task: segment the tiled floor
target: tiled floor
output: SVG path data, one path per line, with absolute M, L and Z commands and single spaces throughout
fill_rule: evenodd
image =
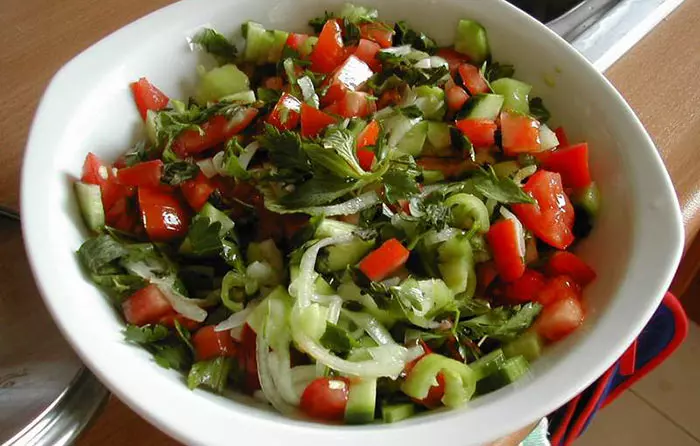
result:
M 679 446 L 700 446 L 700 326 L 691 323 L 688 337 L 683 345 L 661 366 L 634 386 L 606 409 L 600 412 L 585 434 L 576 442 L 576 446 L 598 446 L 605 445 L 628 446 L 666 445 Z

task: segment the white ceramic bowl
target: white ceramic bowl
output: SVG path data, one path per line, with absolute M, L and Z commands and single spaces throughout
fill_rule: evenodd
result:
M 516 64 L 516 76 L 532 84 L 558 122 L 564 124 L 572 140 L 590 142 L 592 173 L 603 193 L 603 210 L 592 234 L 578 249 L 600 276 L 586 291 L 587 321 L 575 334 L 554 346 L 532 366 L 531 377 L 481 398 L 460 410 L 432 414 L 393 425 L 338 427 L 287 419 L 275 412 L 254 407 L 244 398 L 234 401 L 203 391 L 188 391 L 180 374 L 157 367 L 146 351 L 123 342 L 122 324 L 110 305 L 82 273 L 74 253 L 86 236 L 70 187 L 88 150 L 113 160 L 142 135 L 142 127 L 127 84 L 144 75 L 173 97 L 185 97 L 194 83 L 199 55 L 190 51 L 185 38 L 207 23 L 227 33 L 235 31 L 243 20 L 251 19 L 279 29 L 304 31 L 307 19 L 339 8 L 341 0 L 187 0 L 162 9 L 119 30 L 76 57 L 57 73 L 41 101 L 30 136 L 23 169 L 21 200 L 24 237 L 34 273 L 46 303 L 61 330 L 85 363 L 115 394 L 145 418 L 174 437 L 188 444 L 344 445 L 379 444 L 423 445 L 446 440 L 456 444 L 479 444 L 517 430 L 562 405 L 598 377 L 619 357 L 652 315 L 669 284 L 681 255 L 683 234 L 680 213 L 674 190 L 656 149 L 637 118 L 615 89 L 581 56 L 548 29 L 501 0 L 365 0 L 389 20 L 405 19 L 443 44 L 451 44 L 458 18 L 472 17 L 487 26 L 495 60 Z M 555 81 L 555 86 L 546 86 L 545 77 Z

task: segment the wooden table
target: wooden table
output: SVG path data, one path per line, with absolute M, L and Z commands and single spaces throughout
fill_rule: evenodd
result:
M 691 242 L 700 229 L 700 114 L 696 109 L 700 99 L 700 77 L 697 72 L 700 62 L 700 27 L 700 0 L 687 0 L 684 4 L 610 70 L 606 74 L 635 109 L 658 145 L 673 180 L 682 205 L 687 238 L 688 253 L 674 285 L 677 292 L 681 292 L 695 275 L 700 261 L 700 241 L 691 247 Z M 46 0 L 3 0 L 0 14 L 0 95 L 3 99 L 4 112 L 0 118 L 0 203 L 17 208 L 20 165 L 28 129 L 40 95 L 54 72 L 73 56 L 104 36 L 139 17 L 168 4 L 171 0 L 104 0 L 97 2 L 86 0 L 65 0 L 58 2 Z M 83 446 L 94 445 L 98 446 L 129 444 L 170 445 L 177 444 L 141 419 L 117 400 L 113 398 L 102 415 L 78 442 Z M 12 258 L 2 258 L 0 262 L 12 262 Z M 500 445 L 517 443 L 511 439 Z

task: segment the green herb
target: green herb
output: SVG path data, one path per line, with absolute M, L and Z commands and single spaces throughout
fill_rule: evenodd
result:
M 485 78 L 488 82 L 492 82 L 501 78 L 510 78 L 514 76 L 515 70 L 513 65 L 509 64 L 501 64 L 497 62 L 493 62 L 491 63 L 485 62 L 483 67 L 482 67 L 481 71 Z
M 518 203 L 535 204 L 535 200 L 523 191 L 522 188 L 509 178 L 499 178 L 490 166 L 488 170 L 484 169 L 477 170 L 472 178 L 474 188 L 481 194 L 498 202 L 508 204 Z
M 237 138 L 232 138 L 226 143 L 225 148 L 223 162 L 223 169 L 228 176 L 241 180 L 247 180 L 251 178 L 251 174 L 247 170 L 242 167 L 238 158 L 244 149 L 240 145 Z
M 358 341 L 351 337 L 347 330 L 343 329 L 332 323 L 328 322 L 326 326 L 326 329 L 320 340 L 321 345 L 337 354 L 345 354 L 350 352 L 353 348 L 357 348 L 359 345 Z
M 167 369 L 184 370 L 191 364 L 191 355 L 188 348 L 176 339 L 171 340 L 173 341 L 160 343 L 151 344 L 148 348 L 153 354 L 155 362 L 160 366 Z
M 187 346 L 192 354 L 195 354 L 195 349 L 191 341 L 191 335 L 189 331 L 183 327 L 181 323 L 176 319 L 174 321 L 175 331 L 180 340 Z
M 361 35 L 360 28 L 352 21 L 346 18 L 342 19 L 342 37 L 345 47 L 355 45 L 360 41 Z
M 335 15 L 326 11 L 322 17 L 318 17 L 311 19 L 308 23 L 313 29 L 316 34 L 318 34 L 322 31 L 323 27 L 328 20 L 335 18 Z
M 410 45 L 417 50 L 424 51 L 430 54 L 434 54 L 437 50 L 437 44 L 433 39 L 421 32 L 417 32 L 410 28 L 405 21 L 400 21 L 395 24 L 394 30 L 395 34 L 393 40 L 393 46 Z
M 318 174 L 304 183 L 295 187 L 294 191 L 283 197 L 279 200 L 282 205 L 290 209 L 297 209 L 316 206 L 326 205 L 354 190 L 358 187 L 358 181 L 354 180 L 349 180 L 332 175 L 326 174 Z
M 282 92 L 281 90 L 277 90 L 266 88 L 261 87 L 257 89 L 257 96 L 259 100 L 265 103 L 276 104 L 279 100 L 281 96 Z
M 484 337 L 490 337 L 504 342 L 514 339 L 523 332 L 530 327 L 543 307 L 537 303 L 526 303 L 528 304 L 509 307 L 497 307 L 486 313 L 468 320 L 459 323 L 459 328 L 468 332 L 472 339 L 480 339 Z
M 151 148 L 147 146 L 145 141 L 139 141 L 131 150 L 124 155 L 124 158 L 126 166 L 130 167 L 145 161 L 152 159 L 153 154 Z
M 187 238 L 192 254 L 199 256 L 206 256 L 219 254 L 222 248 L 222 237 L 220 233 L 223 225 L 217 221 L 213 221 L 209 218 L 198 215 L 193 218 L 188 231 Z
M 224 36 L 215 30 L 209 28 L 205 28 L 196 34 L 192 39 L 192 43 L 200 46 L 206 50 L 209 53 L 216 57 L 217 61 L 222 64 L 229 62 L 233 63 L 236 61 L 237 51 L 236 47 Z
M 530 110 L 530 114 L 541 122 L 546 123 L 550 119 L 551 115 L 550 113 L 544 105 L 541 97 L 535 97 L 529 100 L 529 104 Z
M 462 152 L 467 154 L 467 156 L 470 160 L 474 162 L 476 158 L 475 150 L 473 145 L 467 136 L 462 133 L 459 129 L 453 126 L 449 126 L 450 133 L 451 143 L 453 147 Z
M 92 281 L 114 300 L 117 303 L 121 303 L 124 299 L 145 286 L 146 282 L 141 278 L 137 276 L 126 274 L 118 274 L 100 275 L 92 274 L 91 277 Z
M 433 68 L 417 68 L 414 61 L 404 56 L 385 51 L 381 51 L 377 53 L 377 57 L 382 63 L 383 70 L 368 80 L 368 87 L 383 91 L 387 88 L 386 83 L 392 83 L 396 84 L 400 82 L 406 83 L 413 86 L 428 85 L 435 85 L 444 80 L 449 73 L 448 67 L 444 66 Z
M 382 179 L 385 189 L 385 196 L 389 203 L 395 203 L 401 199 L 406 199 L 420 192 L 416 178 L 420 175 L 420 171 L 417 167 L 412 157 L 408 156 L 393 161 L 388 170 Z
M 408 105 L 410 106 L 402 107 L 397 109 L 399 113 L 410 119 L 421 118 L 424 116 L 423 111 L 416 105 Z
M 266 124 L 263 133 L 256 138 L 263 149 L 267 150 L 270 161 L 278 167 L 274 177 L 277 180 L 291 182 L 299 182 L 309 178 L 312 166 L 310 161 L 302 146 L 302 142 L 298 133 L 291 131 L 285 131 L 281 132 L 272 125 Z
M 233 365 L 232 358 L 219 357 L 211 360 L 196 362 L 192 366 L 187 377 L 187 384 L 190 389 L 194 389 L 200 386 L 204 386 L 219 394 L 223 393 L 226 387 L 229 373 Z
M 169 331 L 166 326 L 158 324 L 154 325 L 149 324 L 142 326 L 138 326 L 128 323 L 126 328 L 123 332 L 126 340 L 129 342 L 142 345 L 145 345 L 157 342 L 163 340 L 169 336 Z
M 339 157 L 343 159 L 354 172 L 353 177 L 358 177 L 364 174 L 365 172 L 360 165 L 355 154 L 355 139 L 353 135 L 350 131 L 337 128 L 328 129 L 322 143 L 323 148 L 327 150 L 333 150 Z
M 177 186 L 188 180 L 195 178 L 198 174 L 200 170 L 197 165 L 186 161 L 177 161 L 164 164 L 161 180 L 162 183 L 168 184 L 173 186 Z
M 109 274 L 114 272 L 114 265 L 111 263 L 124 256 L 128 253 L 124 246 L 108 234 L 103 234 L 94 238 L 89 239 L 82 244 L 78 251 L 78 255 L 81 262 L 89 272 L 99 275 Z

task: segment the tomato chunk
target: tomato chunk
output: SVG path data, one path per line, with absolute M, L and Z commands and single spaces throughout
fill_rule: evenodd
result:
M 594 281 L 597 275 L 595 271 L 586 263 L 572 252 L 566 251 L 557 251 L 549 259 L 545 267 L 547 274 L 551 276 L 564 275 L 568 275 L 577 283 L 583 287 Z
M 266 121 L 281 131 L 295 129 L 299 123 L 302 103 L 295 97 L 284 92 L 268 117 Z
M 139 112 L 144 120 L 146 119 L 148 110 L 158 111 L 161 110 L 167 106 L 169 102 L 169 98 L 164 93 L 154 86 L 145 78 L 141 78 L 137 81 L 130 84 L 131 89 Z
M 360 133 L 357 138 L 356 146 L 358 150 L 368 146 L 372 146 L 376 145 L 381 128 L 379 124 L 376 120 L 372 120 Z
M 581 299 L 581 287 L 570 277 L 565 275 L 561 275 L 549 279 L 539 292 L 537 298 L 538 302 L 545 306 L 551 305 L 555 302 L 568 298 Z
M 376 56 L 381 48 L 379 44 L 367 39 L 360 39 L 356 49 L 353 53 L 355 57 L 361 60 L 369 66 L 373 72 L 381 71 L 381 63 Z
M 182 194 L 192 209 L 198 212 L 204 206 L 215 189 L 215 187 L 204 174 L 200 171 L 194 179 L 188 180 L 182 183 L 180 187 Z
M 302 394 L 300 402 L 300 409 L 312 418 L 327 421 L 339 421 L 344 418 L 345 410 L 347 405 L 350 383 L 348 379 L 340 377 L 335 378 L 325 377 L 314 379 L 307 387 Z
M 478 288 L 481 293 L 485 293 L 488 287 L 494 282 L 498 275 L 498 271 L 494 262 L 495 261 L 491 260 L 486 262 L 478 263 L 476 267 L 477 283 Z
M 159 187 L 161 184 L 160 180 L 162 175 L 163 163 L 160 159 L 151 161 L 143 162 L 130 167 L 119 169 L 117 173 L 117 179 L 122 185 L 133 186 Z
M 458 111 L 462 109 L 462 108 L 469 98 L 469 95 L 463 88 L 456 85 L 454 85 L 446 89 L 446 100 L 449 110 L 454 111 Z
M 481 93 L 487 93 L 491 91 L 486 81 L 480 71 L 476 66 L 466 63 L 459 65 L 458 70 L 463 84 L 471 95 L 475 95 Z
M 326 113 L 338 115 L 345 118 L 360 117 L 364 117 L 368 116 L 376 111 L 376 106 L 374 100 L 369 97 L 368 93 L 350 91 L 343 98 L 324 109 Z
M 128 323 L 140 326 L 147 324 L 152 324 L 157 323 L 162 316 L 172 311 L 172 306 L 156 285 L 151 284 L 137 291 L 122 303 L 122 308 L 125 318 Z
M 324 129 L 328 126 L 338 121 L 336 118 L 303 102 L 301 105 L 301 135 L 305 137 L 312 137 L 316 136 Z
M 167 327 L 174 328 L 176 320 L 184 329 L 191 331 L 196 329 L 200 326 L 199 322 L 189 319 L 173 310 L 161 317 L 158 321 L 158 323 Z
M 359 268 L 371 281 L 380 281 L 388 277 L 407 262 L 410 252 L 396 239 L 390 239 L 385 242 L 378 248 L 366 256 L 359 264 Z
M 536 119 L 528 116 L 506 111 L 500 114 L 502 138 L 502 144 L 505 155 L 514 156 L 519 153 L 536 152 L 540 150 L 539 123 Z
M 136 234 L 140 232 L 139 220 L 140 216 L 137 204 L 134 198 L 135 190 L 132 188 L 123 188 L 124 195 L 118 197 L 112 205 L 106 212 L 105 217 L 107 225 L 128 233 Z
M 176 238 L 184 237 L 187 233 L 189 222 L 189 216 L 183 205 L 180 201 L 174 194 L 151 188 L 142 187 L 138 189 L 138 197 L 142 221 L 148 235 L 151 240 L 156 241 L 167 241 Z
M 565 187 L 578 188 L 582 188 L 591 184 L 591 177 L 589 169 L 588 154 L 588 147 L 587 143 L 583 143 L 572 146 L 561 148 L 551 152 L 547 158 L 543 161 L 543 167 L 548 170 L 561 174 L 563 184 Z
M 522 276 L 514 281 L 507 284 L 504 291 L 504 294 L 507 299 L 513 302 L 523 303 L 528 302 L 535 301 L 537 297 L 546 284 L 546 279 L 542 274 L 534 270 L 527 268 Z
M 554 130 L 556 136 L 559 143 L 559 147 L 566 147 L 570 146 L 568 137 L 563 127 L 559 127 Z
M 202 361 L 212 359 L 218 357 L 233 357 L 237 356 L 237 348 L 231 335 L 229 330 L 220 331 L 216 331 L 214 325 L 209 325 L 201 328 L 196 332 L 192 338 L 192 343 L 195 349 L 196 357 L 197 361 Z
M 391 89 L 383 92 L 381 95 L 377 104 L 377 109 L 381 110 L 382 109 L 388 106 L 392 106 L 397 104 L 401 102 L 401 94 L 395 89 Z
M 183 132 L 173 143 L 173 150 L 182 157 L 191 156 L 225 142 L 228 139 L 244 130 L 254 119 L 258 115 L 258 110 L 254 108 L 246 108 L 239 112 L 230 120 L 222 115 L 217 115 L 212 118 L 201 126 L 203 134 L 195 130 L 188 130 Z
M 441 48 L 437 51 L 436 55 L 444 59 L 448 62 L 449 70 L 453 75 L 458 70 L 459 66 L 467 62 L 468 62 L 469 58 L 463 54 L 458 52 L 451 48 Z
M 360 166 L 364 170 L 368 172 L 372 170 L 372 167 L 374 163 L 375 158 L 375 154 L 373 151 L 365 149 L 357 149 L 357 155 Z
M 470 141 L 476 148 L 485 147 L 489 147 L 495 145 L 495 133 L 497 126 L 495 122 L 487 119 L 464 119 L 456 121 L 456 126 Z
M 244 390 L 247 392 L 252 393 L 256 390 L 260 389 L 257 367 L 256 350 L 257 335 L 247 323 L 243 327 L 241 334 L 241 340 L 239 350 L 238 360 L 245 372 L 245 377 Z
M 84 162 L 81 179 L 83 183 L 99 185 L 101 191 L 103 207 L 106 213 L 122 197 L 128 194 L 128 190 L 123 186 L 119 184 L 114 174 L 111 166 L 103 161 L 93 153 L 88 153 Z
M 299 52 L 301 47 L 308 40 L 309 36 L 305 34 L 295 33 L 290 33 L 285 43 L 286 46 L 294 50 Z
M 525 271 L 525 265 L 524 260 L 520 254 L 519 241 L 520 234 L 518 232 L 516 224 L 513 220 L 507 219 L 496 222 L 490 227 L 489 231 L 486 235 L 488 242 L 493 254 L 495 264 L 501 278 L 506 282 L 513 281 L 521 277 Z
M 558 301 L 544 308 L 533 325 L 534 330 L 543 337 L 550 341 L 557 341 L 568 335 L 580 326 L 583 322 L 585 318 L 585 313 L 581 302 L 577 299 L 569 297 Z
M 523 189 L 527 193 L 535 199 L 536 204 L 512 204 L 512 210 L 517 216 L 526 228 L 533 232 L 536 236 L 553 247 L 564 250 L 574 241 L 573 229 L 574 217 L 574 210 L 568 197 L 564 192 L 560 175 L 556 173 L 540 170 L 529 178 Z
M 328 20 L 319 35 L 317 43 L 310 55 L 311 65 L 312 71 L 322 73 L 329 73 L 336 69 L 343 61 L 345 57 L 345 53 L 343 45 L 341 28 L 336 20 Z
M 345 61 L 333 74 L 326 82 L 329 87 L 322 99 L 322 105 L 328 105 L 341 99 L 350 91 L 355 91 L 367 81 L 373 74 L 372 70 L 366 63 L 355 56 L 351 54 Z
M 372 22 L 370 23 L 364 23 L 359 25 L 360 33 L 361 37 L 377 43 L 382 48 L 387 48 L 392 46 L 392 43 L 394 31 L 390 25 L 380 22 Z

